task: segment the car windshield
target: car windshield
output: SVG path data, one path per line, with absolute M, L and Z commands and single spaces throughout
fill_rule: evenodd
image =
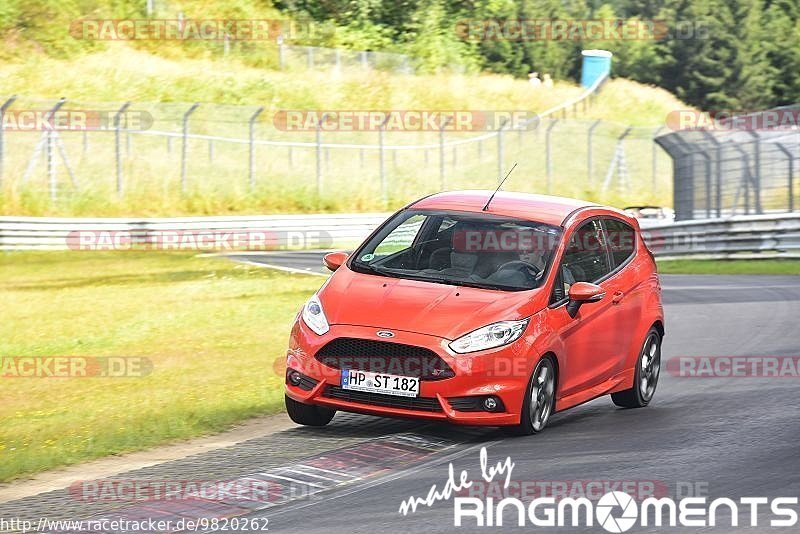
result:
M 561 235 L 561 228 L 537 222 L 487 214 L 423 210 L 404 210 L 395 215 L 355 253 L 350 265 L 357 272 L 446 284 L 512 291 L 535 289 L 542 284 Z

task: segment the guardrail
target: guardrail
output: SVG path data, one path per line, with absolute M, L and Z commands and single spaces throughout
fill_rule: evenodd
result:
M 386 213 L 338 214 L 154 218 L 68 218 L 0 217 L 0 250 L 57 250 L 78 249 L 99 250 L 123 248 L 128 244 L 151 245 L 164 250 L 198 250 L 223 251 L 229 246 L 232 250 L 268 248 L 298 250 L 351 247 L 360 242 L 390 214 Z M 723 219 L 680 222 L 643 228 L 643 234 L 650 248 L 659 259 L 690 258 L 753 258 L 800 257 L 800 214 L 774 214 L 758 216 L 740 216 Z M 199 235 L 212 235 L 212 239 L 200 242 Z M 236 234 L 246 234 L 236 247 Z M 255 241 L 246 239 L 248 235 L 259 237 Z M 82 243 L 80 235 L 90 238 Z
M 668 225 L 648 227 L 642 230 L 649 248 L 661 259 L 678 259 L 683 258 L 706 259 L 718 259 L 795 258 L 800 257 L 800 214 L 772 214 L 771 215 L 735 216 L 724 219 L 713 219 L 676 222 Z
M 152 246 L 166 250 L 219 250 L 230 246 L 235 249 L 252 248 L 316 249 L 355 244 L 362 240 L 390 214 L 384 213 L 338 214 L 153 218 L 70 218 L 0 217 L 0 250 L 59 250 L 76 249 L 97 250 L 125 248 L 130 245 Z

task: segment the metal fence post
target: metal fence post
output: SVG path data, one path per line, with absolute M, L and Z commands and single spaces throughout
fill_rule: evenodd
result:
M 439 156 L 440 170 L 440 187 L 443 192 L 445 189 L 445 165 L 444 132 L 452 117 L 448 117 L 440 127 L 439 130 L 440 158 Z
M 759 214 L 763 213 L 761 202 L 761 139 L 759 135 L 756 131 L 749 128 L 748 133 L 754 137 L 755 148 L 754 151 L 754 181 L 753 185 L 754 191 L 754 205 L 756 213 Z
M 186 187 L 187 167 L 188 141 L 188 123 L 190 115 L 199 107 L 199 103 L 194 103 L 183 115 L 182 143 L 181 162 L 181 180 L 180 184 L 182 193 L 185 192 Z
M 722 144 L 711 134 L 705 130 L 701 130 L 707 140 L 708 139 L 715 147 L 715 155 L 716 159 L 715 170 L 715 209 L 717 218 L 721 217 L 721 198 L 722 176 Z
M 255 122 L 264 109 L 263 107 L 259 107 L 250 118 L 249 121 L 249 167 L 248 182 L 250 191 L 254 190 L 255 184 L 255 133 L 254 128 Z M 291 146 L 289 150 L 291 151 Z M 291 155 L 290 160 L 291 162 Z
M 322 190 L 322 148 L 321 130 L 322 124 L 326 119 L 329 113 L 324 113 L 317 123 L 316 128 L 316 170 L 317 192 L 317 196 L 321 198 Z
M 742 178 L 742 182 L 737 189 L 732 206 L 732 214 L 735 214 L 736 208 L 738 204 L 739 195 L 741 190 L 744 189 L 744 198 L 745 208 L 744 213 L 748 215 L 750 210 L 749 193 L 749 184 L 751 175 L 750 168 L 750 159 L 748 154 L 739 146 L 735 144 L 731 144 L 732 148 L 740 154 L 745 164 Z M 746 171 L 747 176 L 743 175 Z
M 695 152 L 705 159 L 705 211 L 707 220 L 711 218 L 711 157 L 704 151 Z
M 559 121 L 559 119 L 553 119 L 546 129 L 546 190 L 549 195 L 552 187 L 552 170 L 551 135 L 552 131 Z
M 379 169 L 381 189 L 381 197 L 384 206 L 388 205 L 388 194 L 385 170 L 384 128 L 389 119 L 389 115 L 383 120 L 378 129 L 379 153 Z M 362 166 L 363 164 L 363 155 L 362 157 Z
M 13 104 L 17 97 L 14 95 L 9 98 L 0 108 L 0 185 L 2 185 L 4 161 L 5 154 L 4 135 L 4 116 L 7 109 Z
M 664 126 L 660 126 L 653 132 L 652 136 L 653 140 L 651 148 L 652 152 L 651 155 L 652 187 L 652 191 L 654 195 L 658 189 L 657 182 L 657 145 L 654 140 L 659 134 L 662 130 Z
M 497 140 L 497 170 L 498 180 L 502 180 L 503 170 L 504 151 L 503 134 L 503 130 L 507 122 L 504 118 L 500 124 L 498 129 Z
M 115 141 L 116 182 L 116 186 L 117 194 L 121 195 L 123 192 L 123 181 L 121 157 L 121 139 L 120 135 L 121 123 L 121 117 L 132 103 L 129 101 L 124 104 L 117 112 L 114 117 Z
M 781 143 L 775 143 L 775 146 L 787 157 L 788 167 L 788 212 L 792 213 L 794 210 L 794 154 Z
M 602 120 L 597 120 L 589 127 L 587 135 L 587 182 L 590 186 L 593 185 L 593 139 L 594 131 L 602 122 Z
M 46 158 L 49 189 L 51 200 L 55 200 L 57 195 L 57 179 L 55 165 L 55 130 L 49 127 L 46 133 Z M 47 123 L 51 123 L 52 116 L 66 103 L 66 98 L 61 98 L 49 113 Z

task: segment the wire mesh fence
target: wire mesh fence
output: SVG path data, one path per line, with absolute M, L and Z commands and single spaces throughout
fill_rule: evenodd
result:
M 260 210 L 292 211 L 314 209 L 354 210 L 396 207 L 412 198 L 440 190 L 495 187 L 501 174 L 517 161 L 519 166 L 509 184 L 511 189 L 590 198 L 615 204 L 662 203 L 671 196 L 671 161 L 652 141 L 661 129 L 654 127 L 635 127 L 580 118 L 582 106 L 568 108 L 520 125 L 481 131 L 327 131 L 320 127 L 293 132 L 276 126 L 275 111 L 258 107 L 175 103 L 46 101 L 18 98 L 7 103 L 0 133 L 0 190 L 28 212 L 104 213 L 121 204 L 129 211 L 177 213 Z M 56 110 L 61 114 L 81 116 L 97 127 L 27 129 L 20 127 L 22 114 L 30 110 Z
M 292 69 L 332 68 L 335 72 L 344 68 L 358 68 L 389 71 L 406 74 L 413 74 L 416 69 L 411 58 L 407 55 L 387 52 L 350 50 L 337 48 L 328 48 L 313 46 L 305 46 L 289 45 L 278 42 L 275 50 L 278 60 L 278 67 L 283 70 Z
M 794 212 L 800 205 L 798 177 L 798 160 L 800 156 L 800 129 L 796 125 L 800 107 L 794 106 L 738 117 L 734 120 L 721 123 L 721 128 L 678 131 L 661 136 L 656 140 L 674 159 L 674 203 L 677 220 L 726 217 L 731 215 Z M 777 126 L 769 117 L 776 114 L 789 118 L 791 125 Z

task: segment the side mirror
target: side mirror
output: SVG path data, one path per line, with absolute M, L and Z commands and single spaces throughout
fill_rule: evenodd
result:
M 597 302 L 603 299 L 606 294 L 603 288 L 595 284 L 584 282 L 576 282 L 570 286 L 569 293 L 569 300 L 566 309 L 571 318 L 575 318 L 580 307 L 583 303 Z
M 323 258 L 323 262 L 326 267 L 331 271 L 336 271 L 347 259 L 349 255 L 345 252 L 334 252 L 326 254 Z

